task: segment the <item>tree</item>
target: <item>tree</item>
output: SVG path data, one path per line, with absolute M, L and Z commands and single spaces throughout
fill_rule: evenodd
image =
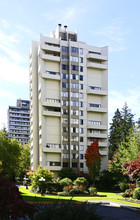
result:
M 109 158 L 111 159 L 114 153 L 118 148 L 118 145 L 121 143 L 122 139 L 122 117 L 120 112 L 119 109 L 117 109 L 113 118 L 112 121 L 110 128 L 109 144 Z
M 101 166 L 101 156 L 99 152 L 99 148 L 98 143 L 99 142 L 95 141 L 90 145 L 92 146 L 87 147 L 86 154 L 85 152 L 86 165 L 88 168 L 90 176 L 93 182 L 93 184 L 95 183 L 95 179 L 99 174 Z
M 21 150 L 20 163 L 20 175 L 19 173 L 20 177 L 21 177 L 23 178 L 26 172 L 26 170 L 30 168 L 30 143 L 26 144 L 20 145 Z
M 14 181 L 16 176 L 19 175 L 20 169 L 20 165 L 19 167 L 20 161 L 21 149 L 17 140 L 13 139 L 14 140 L 9 139 L 4 131 L 0 131 L 0 152 L 1 170 L 2 174 L 6 177 Z
M 127 175 L 128 176 L 130 180 L 135 180 L 135 181 L 139 179 L 140 179 L 140 152 L 138 156 L 135 160 L 128 162 L 124 163 L 123 165 L 124 171 L 124 175 Z
M 134 116 L 131 112 L 131 108 L 130 110 L 125 102 L 124 108 L 123 106 L 121 113 L 118 108 L 117 109 L 113 118 L 112 121 L 110 128 L 109 143 L 109 159 L 112 159 L 113 155 L 118 149 L 119 146 L 123 141 L 126 142 L 126 139 L 131 129 L 134 125 Z

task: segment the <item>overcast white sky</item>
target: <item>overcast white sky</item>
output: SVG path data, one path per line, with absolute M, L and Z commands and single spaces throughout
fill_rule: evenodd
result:
M 29 59 L 29 50 L 32 39 L 39 41 L 40 33 L 48 36 L 52 29 L 56 29 L 57 24 L 60 23 L 64 25 L 68 25 L 69 30 L 73 31 L 78 30 L 78 40 L 86 42 L 90 45 L 97 46 L 109 46 L 109 69 L 108 73 L 109 81 L 109 120 L 110 122 L 117 108 L 121 109 L 126 101 L 133 114 L 136 114 L 135 119 L 137 120 L 140 116 L 140 70 L 139 66 L 140 62 L 140 42 L 140 1 L 138 0 L 66 0 L 23 0 L 0 0 L 0 129 L 7 125 L 7 110 L 9 105 L 16 105 L 16 101 L 18 98 L 25 99 L 29 99 L 29 83 L 28 79 Z

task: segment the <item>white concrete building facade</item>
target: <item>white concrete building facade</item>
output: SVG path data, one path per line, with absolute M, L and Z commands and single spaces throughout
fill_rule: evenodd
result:
M 60 170 L 64 167 L 71 167 L 74 169 L 86 172 L 87 170 L 84 156 L 87 148 L 94 140 L 98 141 L 102 160 L 101 165 L 102 170 L 107 169 L 108 163 L 107 135 L 108 127 L 108 47 L 96 47 L 87 45 L 85 42 L 81 42 L 77 40 L 77 33 L 68 31 L 67 26 L 61 27 L 61 23 L 57 27 L 56 31 L 52 31 L 50 37 L 40 35 L 40 41 L 38 42 L 33 41 L 30 50 L 30 92 L 31 110 L 30 114 L 31 128 L 31 135 L 30 139 L 31 145 L 31 168 L 35 170 L 39 164 L 46 168 L 56 172 Z

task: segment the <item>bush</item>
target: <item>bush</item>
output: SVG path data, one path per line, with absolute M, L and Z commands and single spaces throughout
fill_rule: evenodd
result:
M 53 173 L 49 170 L 45 169 L 47 168 L 42 168 L 40 165 L 37 170 L 30 176 L 31 180 L 31 190 L 35 192 L 40 192 L 45 193 L 47 187 L 47 183 L 52 182 L 53 180 Z M 42 176 L 45 180 L 44 182 L 39 181 L 39 180 Z
M 72 180 L 68 178 L 64 178 L 59 181 L 59 182 L 61 189 L 62 191 L 63 189 L 63 188 L 72 184 Z
M 133 198 L 136 199 L 140 200 L 140 187 L 136 188 L 135 187 L 133 194 Z
M 34 219 L 35 220 L 56 220 L 72 220 L 70 219 L 79 220 L 92 220 L 90 219 L 99 220 L 103 218 L 101 217 L 99 217 L 95 212 L 95 205 L 93 204 L 88 205 L 87 203 L 80 204 L 80 205 L 69 202 L 70 203 L 65 203 L 63 202 L 62 204 L 58 203 L 54 203 L 50 205 L 39 206 L 38 208 L 38 212 L 35 214 Z
M 122 196 L 123 197 L 130 197 L 131 191 L 131 189 L 127 189 L 127 191 L 126 189 Z
M 27 203 L 22 199 L 21 195 L 17 186 L 13 185 L 10 181 L 6 179 L 0 174 L 0 219 L 16 219 L 19 217 L 25 217 L 26 213 L 30 218 L 32 216 L 35 211 L 34 206 Z
M 99 179 L 100 180 L 96 181 L 96 186 L 102 190 L 112 190 L 114 186 L 117 182 L 115 181 L 114 174 L 111 172 L 107 170 L 103 170 L 100 174 Z
M 72 181 L 76 179 L 77 177 L 77 175 L 75 171 L 71 168 L 62 168 L 61 171 L 59 171 L 58 175 L 61 179 L 66 178 L 68 178 L 72 180 Z
M 81 186 L 81 185 L 85 187 L 86 189 L 88 186 L 88 181 L 83 177 L 79 177 L 74 181 L 74 185 L 77 186 Z
M 129 188 L 129 187 L 128 183 L 122 182 L 118 185 L 120 186 L 120 190 L 124 192 L 125 190 Z
M 91 195 L 96 195 L 97 193 L 97 189 L 95 187 L 91 187 L 90 186 L 89 191 Z
M 83 187 L 78 186 L 80 187 L 75 187 L 69 191 L 69 195 L 73 195 L 82 194 L 87 194 L 87 192 L 83 189 L 81 188 Z

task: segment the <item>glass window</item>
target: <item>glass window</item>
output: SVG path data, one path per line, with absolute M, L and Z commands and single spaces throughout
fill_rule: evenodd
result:
M 63 123 L 69 124 L 68 123 L 68 119 L 66 118 L 64 118 L 62 119 Z
M 84 140 L 85 139 L 81 136 L 80 138 L 80 142 L 83 142 Z
M 83 151 L 84 150 L 84 146 L 82 145 L 80 145 L 80 151 Z
M 61 92 L 62 96 L 64 97 L 68 97 L 68 92 Z
M 62 137 L 63 141 L 68 141 L 68 136 L 64 136 Z
M 71 79 L 75 80 L 79 80 L 79 76 L 76 74 L 71 74 Z
M 83 116 L 83 110 L 80 110 L 80 116 Z
M 95 107 L 100 108 L 101 106 L 101 104 L 97 104 L 89 103 L 89 107 Z
M 80 154 L 80 159 L 83 159 L 83 154 Z
M 83 131 L 83 128 L 80 128 L 80 132 L 82 135 Z
M 71 145 L 71 150 L 78 150 L 78 145 Z
M 62 64 L 62 69 L 64 70 L 68 70 L 69 68 L 69 66 L 65 64 Z
M 84 167 L 83 163 L 80 163 L 80 168 L 83 168 Z
M 83 54 L 83 49 L 81 47 L 79 50 L 80 55 L 81 54 Z
M 80 98 L 83 99 L 83 93 L 80 93 Z
M 64 150 L 68 150 L 69 149 L 68 145 L 62 145 L 62 149 Z
M 79 71 L 79 66 L 77 65 L 71 65 L 71 70 L 75 71 Z
M 80 84 L 79 86 L 80 90 L 83 90 L 83 84 Z
M 64 115 L 68 115 L 69 112 L 68 109 L 63 109 L 62 112 Z
M 67 61 L 68 61 L 68 56 L 64 55 L 62 55 L 62 60 Z
M 79 87 L 79 84 L 73 83 L 71 83 L 71 88 L 76 89 L 80 88 Z
M 80 63 L 83 63 L 83 59 L 84 58 L 80 57 Z
M 68 74 L 62 73 L 61 76 L 62 79 L 68 79 L 69 78 Z
M 62 46 L 62 51 L 64 52 L 68 52 L 69 50 L 69 48 L 64 46 Z
M 79 115 L 79 111 L 74 109 L 71 110 L 71 115 Z
M 80 102 L 80 107 L 83 107 L 83 102 Z
M 83 81 L 83 77 L 84 76 L 80 75 L 80 81 Z
M 64 153 L 63 156 L 64 159 L 68 159 L 69 158 L 69 154 L 68 153 Z
M 77 106 L 78 107 L 79 106 L 79 102 L 77 101 L 71 101 L 71 106 Z
M 71 141 L 79 141 L 79 138 L 76 136 L 72 136 L 71 139 Z
M 78 124 L 79 122 L 79 120 L 77 119 L 72 119 L 71 117 L 71 124 Z
M 69 130 L 69 128 L 67 127 L 63 127 L 63 132 L 68 132 Z
M 83 119 L 80 119 L 80 125 L 83 125 Z
M 78 159 L 79 155 L 77 154 L 71 154 L 72 159 Z
M 78 48 L 72 47 L 71 48 L 71 52 L 76 53 L 78 53 L 79 52 Z
M 72 162 L 72 167 L 76 167 L 75 168 L 79 165 L 75 162 Z
M 83 72 L 83 66 L 80 66 L 79 69 L 80 72 Z
M 69 102 L 66 100 L 62 100 L 62 105 L 64 106 L 68 106 Z
M 79 97 L 79 93 L 73 92 L 71 92 L 71 97 L 78 98 Z
M 64 82 L 62 82 L 62 88 L 68 88 L 68 83 Z
M 79 58 L 75 56 L 72 56 L 70 57 L 71 61 L 75 62 L 79 62 Z
M 75 127 L 71 127 L 71 132 L 74 133 L 78 133 L 79 131 L 79 129 Z

